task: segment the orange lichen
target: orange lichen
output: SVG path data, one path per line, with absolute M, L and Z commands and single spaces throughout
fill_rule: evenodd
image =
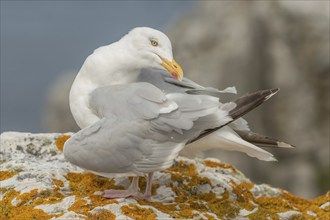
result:
M 68 174 L 64 176 L 69 181 L 69 185 L 73 195 L 80 197 L 90 196 L 94 194 L 94 193 L 98 191 L 102 191 L 110 189 L 124 189 L 124 187 L 120 186 L 116 186 L 114 180 L 109 180 L 109 178 L 102 177 L 89 173 L 68 173 Z
M 115 203 L 118 204 L 118 201 L 113 199 L 109 199 L 104 197 L 100 195 L 92 195 L 87 198 L 91 201 L 91 205 L 95 207 L 102 206 L 109 204 Z
M 293 216 L 289 219 L 306 219 L 306 217 L 309 219 L 315 219 L 315 217 L 308 214 L 308 211 L 312 211 L 317 215 L 317 219 L 328 219 L 330 214 L 325 210 L 322 209 L 318 206 L 322 205 L 322 202 L 330 201 L 329 195 L 325 195 L 317 198 L 313 200 L 309 200 L 295 196 L 287 191 L 282 190 L 282 193 L 280 197 L 260 197 L 255 199 L 255 201 L 258 205 L 258 210 L 248 216 L 251 219 L 260 218 L 264 219 L 266 218 L 275 219 L 279 219 L 277 213 L 284 212 L 294 210 L 302 213 Z
M 114 215 L 111 211 L 107 210 L 103 210 L 99 213 L 89 213 L 88 216 L 87 220 L 114 220 L 116 219 L 116 215 Z
M 235 169 L 233 166 L 232 166 L 228 164 L 218 162 L 210 160 L 205 160 L 204 162 L 206 166 L 214 168 L 219 167 L 224 169 L 228 169 L 232 170 L 233 173 L 237 173 L 236 167 Z
M 160 211 L 161 211 L 170 215 L 174 216 L 174 214 L 176 211 L 176 204 L 164 204 L 160 202 L 152 202 L 145 200 L 138 200 L 138 203 L 141 205 L 148 205 L 153 207 Z
M 60 151 L 63 151 L 63 149 L 65 142 L 72 136 L 66 135 L 61 135 L 57 137 L 55 141 L 55 143 L 57 147 Z
M 60 192 L 60 188 L 57 187 L 51 190 L 51 189 L 44 190 L 39 193 L 38 194 L 33 204 L 35 205 L 48 204 L 53 204 L 61 202 L 65 196 Z
M 143 208 L 134 204 L 128 204 L 130 205 L 125 205 L 121 207 L 122 213 L 129 217 L 130 217 L 137 220 L 152 220 L 156 219 L 157 215 L 154 213 L 152 209 L 149 209 Z
M 116 200 L 104 198 L 103 196 L 98 195 L 94 195 L 95 192 L 102 191 L 110 189 L 123 189 L 123 186 L 117 186 L 114 184 L 114 180 L 110 180 L 107 178 L 102 177 L 89 173 L 69 173 L 64 177 L 71 182 L 69 184 L 72 194 L 76 196 L 77 199 L 75 203 L 70 206 L 69 210 L 71 211 L 88 216 L 91 214 L 88 212 L 99 206 L 103 206 L 112 203 L 118 203 Z M 91 215 L 94 217 L 97 215 Z
M 89 211 L 90 211 L 96 207 L 106 205 L 112 203 L 119 203 L 115 200 L 107 199 L 99 195 L 92 195 L 98 191 L 102 191 L 106 189 L 122 189 L 123 187 L 114 185 L 114 181 L 111 181 L 107 178 L 99 177 L 95 175 L 88 173 L 80 174 L 82 173 L 69 173 L 65 176 L 70 182 L 69 184 L 72 191 L 72 194 L 76 196 L 77 200 L 74 204 L 72 204 L 69 210 L 78 213 L 86 215 L 90 215 Z M 40 192 L 36 189 L 26 193 L 20 195 L 17 193 L 14 197 L 19 201 L 16 208 L 14 207 L 17 212 L 22 211 L 22 207 L 27 207 L 32 210 L 35 206 L 43 204 L 52 204 L 60 202 L 64 197 L 64 195 L 60 193 L 60 187 L 64 187 L 64 183 L 61 181 L 56 179 L 52 179 L 54 183 L 55 187 L 53 190 L 45 190 Z M 26 213 L 24 219 L 29 219 L 29 213 L 33 216 L 35 216 L 39 219 L 47 219 L 57 215 L 48 215 L 41 210 L 33 212 Z M 9 200 L 4 199 L 2 207 L 2 213 L 7 213 L 4 217 L 9 217 L 13 211 L 13 207 L 5 205 Z M 111 216 L 111 212 L 103 212 L 99 215 L 91 215 L 90 219 L 98 219 L 100 215 L 102 220 L 102 216 Z M 7 192 L 5 196 L 7 196 L 6 198 L 11 195 Z M 86 201 L 82 198 L 86 196 Z M 7 191 L 4 188 L 3 192 Z M 87 204 L 87 200 L 91 200 L 88 202 Z
M 36 189 L 32 190 L 32 191 L 21 194 L 16 198 L 16 200 L 20 200 L 21 202 L 16 205 L 18 206 L 23 205 L 31 201 L 32 200 L 34 200 L 38 194 L 38 190 Z
M 249 191 L 254 187 L 254 184 L 249 182 L 242 182 L 244 183 L 236 184 L 232 179 L 230 182 L 233 186 L 232 192 L 237 196 L 236 202 L 240 205 L 239 206 L 244 208 L 245 209 L 250 211 L 254 209 L 255 207 L 256 206 L 252 203 L 255 201 L 253 194 Z
M 3 194 L 7 191 L 6 188 L 0 188 L 1 192 L 1 194 Z
M 87 212 L 91 210 L 92 209 L 88 206 L 90 205 L 86 205 L 87 203 L 87 201 L 83 199 L 78 199 L 80 200 L 77 200 L 72 204 L 68 210 L 71 211 L 75 211 L 73 212 L 86 215 L 89 213 Z
M 215 197 L 209 201 L 207 201 L 209 207 L 211 211 L 219 217 L 222 218 L 230 219 L 235 218 L 238 214 L 240 209 L 241 209 L 235 202 L 230 200 L 229 197 L 229 192 L 226 190 L 223 194 L 221 199 L 218 199 Z
M 294 207 L 298 208 L 304 215 L 308 215 L 307 211 L 311 211 L 317 214 L 318 218 L 320 218 L 324 217 L 328 218 L 330 217 L 330 213 L 319 207 L 323 204 L 327 202 L 330 202 L 330 196 L 327 194 L 323 196 L 321 196 L 313 200 L 309 200 L 302 198 L 296 196 L 284 190 L 282 190 L 282 198 L 284 199 L 290 203 L 294 204 Z
M 64 183 L 60 180 L 53 178 L 52 179 L 52 180 L 56 186 L 61 187 L 65 186 L 64 185 Z
M 195 167 L 194 165 L 190 163 L 185 163 L 184 161 L 180 161 L 175 163 L 174 164 L 174 165 L 166 170 L 166 172 L 175 173 L 179 173 L 183 175 L 192 176 L 196 175 Z
M 52 204 L 56 203 L 61 202 L 64 197 L 64 195 L 59 192 L 60 188 L 55 185 L 54 189 L 50 189 L 41 191 L 39 192 L 36 188 L 30 191 L 22 194 L 14 190 L 8 190 L 10 191 L 5 190 L 6 193 L 1 203 L 0 209 L 1 217 L 0 219 L 4 218 L 17 219 L 49 219 L 58 215 L 52 214 L 47 214 L 42 210 L 33 208 L 36 206 L 43 204 Z M 16 199 L 17 202 L 16 205 L 12 205 L 12 199 Z
M 172 183 L 170 185 L 172 189 L 176 194 L 177 196 L 175 200 L 178 203 L 184 203 L 187 199 L 187 197 L 191 196 L 196 194 L 195 189 L 199 186 L 205 184 L 210 184 L 210 180 L 207 178 L 198 176 L 196 172 L 195 167 L 193 164 L 185 163 L 183 161 L 179 161 L 171 167 L 164 171 L 171 174 Z M 179 182 L 178 186 L 174 186 L 173 183 L 175 182 Z M 185 182 L 188 184 L 183 184 Z
M 263 197 L 255 198 L 251 191 L 255 185 L 250 182 L 237 183 L 230 181 L 232 187 L 231 192 L 226 190 L 219 199 L 214 193 L 197 194 L 192 188 L 200 185 L 209 183 L 209 179 L 204 179 L 197 175 L 193 164 L 186 163 L 180 160 L 170 168 L 164 171 L 172 175 L 172 181 L 169 185 L 176 194 L 175 202 L 180 205 L 164 204 L 139 200 L 139 204 L 152 206 L 163 212 L 168 214 L 172 217 L 179 218 L 193 218 L 196 211 L 205 216 L 208 213 L 214 213 L 220 219 L 226 218 L 230 219 L 238 216 L 240 210 L 244 209 L 250 211 L 257 208 L 255 212 L 253 212 L 247 216 L 250 219 L 279 219 L 278 213 L 294 210 L 303 213 L 292 216 L 292 219 L 303 219 L 307 218 L 312 219 L 315 218 L 307 213 L 308 210 L 316 213 L 318 218 L 325 219 L 330 214 L 326 211 L 330 208 L 326 206 L 324 210 L 319 207 L 329 201 L 329 197 L 330 193 L 324 196 L 319 197 L 311 201 L 297 197 L 284 191 L 280 197 Z M 209 166 L 218 167 L 220 163 L 210 161 Z M 230 198 L 231 193 L 234 197 Z
M 211 215 L 207 213 L 204 213 L 204 216 L 209 220 L 215 220 L 215 218 Z
M 182 209 L 180 213 L 181 216 L 186 219 L 191 219 L 195 216 L 198 215 L 193 209 L 189 209 L 190 208 L 186 209 Z
M 330 202 L 330 191 L 329 191 L 324 195 L 320 196 L 312 200 L 315 205 L 319 207 L 328 202 Z M 323 208 L 324 211 L 329 213 L 330 216 L 330 205 L 327 206 Z
M 229 200 L 229 194 L 226 190 L 221 199 L 216 197 L 215 193 L 211 192 L 198 194 L 195 189 L 201 185 L 206 184 L 210 184 L 210 180 L 204 177 L 198 176 L 194 164 L 179 161 L 170 168 L 163 172 L 170 173 L 172 177 L 172 181 L 169 185 L 176 194 L 175 202 L 180 205 L 165 204 L 145 201 L 139 199 L 139 204 L 152 206 L 163 212 L 168 214 L 172 217 L 177 218 L 192 218 L 200 213 L 200 214 L 204 214 L 210 212 L 215 213 L 218 217 L 223 218 L 232 218 L 236 217 L 239 212 L 240 208 L 235 204 Z
M 43 204 L 52 204 L 61 202 L 64 197 L 59 188 L 64 186 L 63 182 L 56 179 L 52 179 L 54 183 L 54 189 L 44 190 L 40 192 L 36 189 L 32 190 L 29 192 L 21 194 L 12 190 L 4 195 L 4 198 L 1 202 L 1 218 L 32 219 L 47 219 L 61 215 L 48 214 L 39 209 L 34 209 L 35 206 Z M 93 195 L 95 191 L 100 191 L 111 188 L 123 188 L 114 185 L 113 181 L 110 181 L 106 178 L 98 177 L 92 174 L 82 174 L 70 173 L 65 176 L 71 182 L 69 183 L 73 195 L 75 195 L 77 199 L 68 210 L 88 216 L 92 219 L 103 219 L 102 216 L 112 216 L 110 212 L 103 212 L 97 215 L 88 213 L 96 207 L 106 205 L 112 203 L 117 203 L 117 201 L 104 198 L 99 195 Z M 14 198 L 18 201 L 16 206 L 11 205 L 11 202 Z
M 18 174 L 17 172 L 4 171 L 0 171 L 0 181 L 2 181 L 10 178 Z
M 35 190 L 33 190 L 29 193 L 25 193 L 21 195 L 18 194 L 20 193 L 14 190 L 11 190 L 5 194 L 3 199 L 0 202 L 0 219 L 10 219 L 14 220 L 31 219 L 49 219 L 57 215 L 52 214 L 48 214 L 46 213 L 42 210 L 38 209 L 34 209 L 34 205 L 33 204 L 29 205 L 26 205 L 27 202 L 31 202 L 36 196 L 37 195 Z M 14 198 L 22 200 L 16 206 L 12 205 L 12 201 Z

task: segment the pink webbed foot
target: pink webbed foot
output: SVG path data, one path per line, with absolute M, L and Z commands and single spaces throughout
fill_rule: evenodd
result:
M 130 186 L 127 190 L 105 190 L 104 193 L 103 197 L 108 198 L 125 198 L 139 194 L 138 193 L 138 181 L 139 177 L 134 177 Z
M 140 199 L 144 200 L 151 201 L 151 195 L 142 194 L 144 195 L 141 194 L 139 195 L 133 195 L 132 197 L 136 199 Z
M 131 196 L 135 194 L 137 192 L 133 192 L 130 190 L 105 190 L 104 193 L 103 197 L 108 198 L 126 198 Z
M 138 199 L 142 199 L 150 201 L 151 200 L 151 196 L 152 182 L 153 173 L 151 172 L 152 173 L 148 173 L 147 182 L 145 193 L 146 194 L 140 195 L 138 193 L 138 181 L 139 177 L 134 177 L 130 186 L 127 190 L 105 190 L 104 193 L 103 197 L 108 198 L 123 198 L 132 197 Z

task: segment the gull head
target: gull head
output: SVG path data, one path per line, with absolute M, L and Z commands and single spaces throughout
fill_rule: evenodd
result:
M 157 30 L 151 28 L 143 27 L 138 27 L 130 31 L 127 35 L 123 37 L 122 42 L 128 46 L 129 50 L 133 56 L 135 61 L 138 68 L 153 68 L 164 69 L 168 71 L 175 78 L 182 81 L 183 75 L 183 71 L 179 64 L 173 59 L 172 46 L 170 41 L 168 37 L 163 33 Z

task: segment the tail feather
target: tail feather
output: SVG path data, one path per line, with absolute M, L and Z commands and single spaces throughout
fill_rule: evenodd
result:
M 291 145 L 280 141 L 274 138 L 268 137 L 260 134 L 245 130 L 234 130 L 241 138 L 250 143 L 257 146 L 262 147 L 266 147 L 285 148 L 293 148 L 295 147 Z
M 228 126 L 225 127 L 214 132 L 210 134 L 206 137 L 198 140 L 186 146 L 180 153 L 180 155 L 191 157 L 195 155 L 196 153 L 205 151 L 213 149 L 217 149 L 231 151 L 237 151 L 245 153 L 250 156 L 258 158 L 259 160 L 268 161 L 276 161 L 272 154 L 244 140 L 238 135 L 235 132 L 235 131 Z
M 188 144 L 198 140 L 208 135 L 225 126 L 235 120 L 239 118 L 247 113 L 260 105 L 274 95 L 279 91 L 279 88 L 274 88 L 276 89 L 271 89 L 263 90 L 248 94 L 241 97 L 233 101 L 236 105 L 236 107 L 229 112 L 229 116 L 233 119 L 227 123 L 222 125 L 222 126 L 212 129 L 207 130 L 194 139 L 188 142 Z
M 229 116 L 233 119 L 225 124 L 216 128 L 207 130 L 196 138 L 187 143 L 188 145 L 180 154 L 184 155 L 189 156 L 193 155 L 199 152 L 206 151 L 212 149 L 220 149 L 232 151 L 238 151 L 243 152 L 247 154 L 252 157 L 255 157 L 261 160 L 268 161 L 276 161 L 272 154 L 254 145 L 255 141 L 256 142 L 260 144 L 263 143 L 264 145 L 268 144 L 272 144 L 276 142 L 278 146 L 287 146 L 287 144 L 278 141 L 274 139 L 260 138 L 258 142 L 256 140 L 258 139 L 248 139 L 249 135 L 245 134 L 245 139 L 241 137 L 233 129 L 226 125 L 241 117 L 245 114 L 258 106 L 267 100 L 279 91 L 279 89 L 271 89 L 267 90 L 264 90 L 245 95 L 233 101 L 237 105 L 233 109 L 229 111 Z M 270 140 L 267 143 L 266 140 Z M 251 141 L 252 143 L 248 142 Z

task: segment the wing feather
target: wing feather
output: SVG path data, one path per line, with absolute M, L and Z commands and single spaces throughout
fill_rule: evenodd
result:
M 134 173 L 138 175 L 142 173 L 165 169 L 171 165 L 174 159 L 192 137 L 196 137 L 205 129 L 219 126 L 231 120 L 228 114 L 233 107 L 227 107 L 231 104 L 221 104 L 217 98 L 204 95 L 194 95 L 175 93 L 166 95 L 153 85 L 146 83 L 134 83 L 127 85 L 117 85 L 98 88 L 90 95 L 90 108 L 104 119 L 80 131 L 67 142 L 65 148 L 65 155 L 71 162 L 88 170 L 101 174 L 108 173 Z

